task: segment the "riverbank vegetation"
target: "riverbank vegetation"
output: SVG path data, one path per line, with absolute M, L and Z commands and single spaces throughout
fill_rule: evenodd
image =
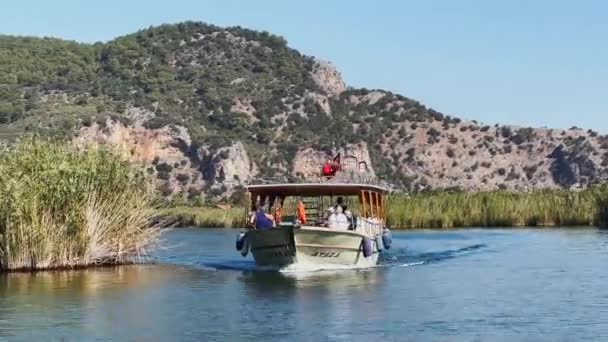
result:
M 244 223 L 245 209 L 240 207 L 232 208 L 208 207 L 184 206 L 178 206 L 176 207 L 163 208 L 159 211 L 159 215 L 166 218 L 166 221 L 173 225 L 183 227 L 218 228 L 218 227 L 231 228 L 235 228 L 242 227 Z
M 31 138 L 0 151 L 0 271 L 15 270 L 32 270 L 79 267 L 93 265 L 127 263 L 140 261 L 145 258 L 147 249 L 157 242 L 161 231 L 154 206 L 156 199 L 153 183 L 148 180 L 143 172 L 129 164 L 118 155 L 104 148 L 92 147 L 82 150 L 65 144 Z
M 603 192 L 602 190 L 598 195 L 597 202 L 598 209 L 599 211 L 598 216 L 599 214 L 599 223 L 600 227 L 604 228 L 608 228 L 608 190 L 606 187 Z
M 388 222 L 391 226 L 401 228 L 441 228 L 464 227 L 510 227 L 533 226 L 597 226 L 599 222 L 599 210 L 598 199 L 606 194 L 604 189 L 595 188 L 584 191 L 547 190 L 528 192 L 481 192 L 477 193 L 459 192 L 441 192 L 391 196 L 388 206 Z
M 430 192 L 414 194 L 396 194 L 389 196 L 387 203 L 387 224 L 395 229 L 426 228 L 493 227 L 546 227 L 569 226 L 589 226 L 608 225 L 608 187 L 597 187 L 582 191 L 547 190 L 528 192 L 509 192 L 503 191 L 471 193 L 467 192 Z M 162 215 L 182 226 L 209 227 L 240 227 L 245 211 L 242 207 L 229 209 L 181 206 L 161 210 Z

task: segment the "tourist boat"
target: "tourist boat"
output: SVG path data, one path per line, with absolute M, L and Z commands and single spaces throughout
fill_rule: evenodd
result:
M 251 209 L 248 213 L 248 219 L 256 207 L 263 208 L 266 213 L 273 214 L 273 205 L 281 203 L 281 218 L 272 228 L 264 230 L 255 229 L 251 224 L 237 236 L 236 248 L 245 257 L 250 251 L 257 265 L 283 267 L 294 264 L 331 266 L 368 267 L 377 265 L 379 253 L 391 247 L 391 231 L 385 226 L 386 210 L 386 200 L 389 190 L 381 186 L 368 184 L 319 182 L 310 183 L 258 184 L 248 186 L 251 202 Z M 327 226 L 327 214 L 339 198 L 343 201 L 343 206 L 351 214 L 348 218 L 348 226 L 338 228 Z

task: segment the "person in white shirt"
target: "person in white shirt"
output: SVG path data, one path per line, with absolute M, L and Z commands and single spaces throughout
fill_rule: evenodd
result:
M 338 205 L 335 209 L 333 213 L 329 216 L 328 223 L 329 228 L 333 229 L 342 230 L 346 230 L 349 228 L 350 222 L 348 218 L 343 212 L 342 206 Z
M 336 204 L 329 207 L 325 210 L 324 214 L 323 219 L 327 221 L 331 215 L 331 214 L 335 212 L 338 206 L 342 207 L 342 210 L 345 215 L 349 218 L 349 221 L 352 217 L 352 213 L 348 210 L 347 210 L 345 205 L 343 203 L 343 199 L 342 197 L 338 197 L 336 201 Z

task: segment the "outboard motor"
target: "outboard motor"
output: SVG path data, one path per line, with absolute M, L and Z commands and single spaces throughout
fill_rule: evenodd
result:
M 382 235 L 382 239 L 383 245 L 385 249 L 389 249 L 391 248 L 392 240 L 392 235 L 389 228 L 384 228 Z

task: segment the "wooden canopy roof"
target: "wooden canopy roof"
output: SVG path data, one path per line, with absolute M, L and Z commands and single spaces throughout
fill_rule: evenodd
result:
M 380 186 L 363 184 L 326 183 L 290 183 L 286 184 L 269 184 L 251 185 L 247 187 L 248 191 L 253 193 L 262 194 L 288 196 L 353 196 L 357 195 L 362 191 L 370 191 L 382 194 L 388 194 L 389 190 Z

